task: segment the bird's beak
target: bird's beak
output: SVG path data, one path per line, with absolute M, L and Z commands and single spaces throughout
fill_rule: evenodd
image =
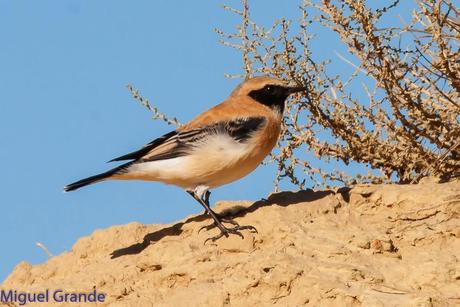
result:
M 292 95 L 291 94 L 303 91 L 305 91 L 308 89 L 305 87 L 301 87 L 295 86 L 297 87 L 288 87 L 287 90 L 288 95 Z

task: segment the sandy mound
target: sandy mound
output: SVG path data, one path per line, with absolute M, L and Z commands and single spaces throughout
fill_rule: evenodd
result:
M 197 232 L 211 221 L 205 216 L 194 216 L 173 225 L 143 225 L 136 223 L 95 231 L 91 236 L 80 239 L 71 251 L 52 258 L 45 264 L 34 266 L 24 262 L 18 265 L 1 287 L 5 289 L 25 290 L 31 292 L 60 289 L 89 292 L 94 289 L 107 295 L 103 305 L 118 306 L 253 306 L 277 305 L 282 306 L 318 305 L 329 306 L 437 306 L 460 305 L 460 182 L 440 184 L 428 182 L 417 185 L 404 186 L 396 185 L 362 186 L 337 192 L 327 191 L 284 192 L 272 195 L 268 201 L 231 203 L 223 202 L 218 204 L 217 211 L 233 209 L 239 223 L 253 225 L 259 230 L 258 235 L 246 232 L 243 240 L 236 236 L 220 240 L 214 244 L 203 245 L 204 240 L 218 230 Z

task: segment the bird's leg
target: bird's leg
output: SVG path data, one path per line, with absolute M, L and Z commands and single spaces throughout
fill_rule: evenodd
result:
M 223 216 L 215 212 L 211 209 L 209 210 L 213 211 L 214 215 L 218 218 L 221 223 L 228 223 L 237 226 L 239 226 L 239 224 L 235 221 L 231 219 L 223 217 Z M 210 208 L 210 204 L 209 201 L 211 193 L 209 190 L 206 190 L 206 191 L 203 196 L 202 199 L 208 206 Z M 211 229 L 214 225 L 215 224 L 210 224 L 212 225 L 202 227 L 199 231 L 199 232 L 204 228 L 208 230 Z M 207 213 L 207 211 L 204 212 Z
M 201 205 L 203 200 L 204 202 L 219 220 L 222 223 L 228 223 L 236 226 L 240 225 L 235 221 L 234 220 L 223 217 L 219 214 L 215 212 L 211 209 L 210 208 L 209 200 L 211 193 L 208 189 L 204 194 L 202 198 L 199 201 Z M 203 229 L 204 229 L 208 230 L 213 228 L 215 224 L 210 224 L 212 225 L 205 226 L 201 228 L 200 227 L 199 233 Z M 193 198 L 197 200 L 195 195 L 197 194 L 193 191 L 187 191 L 187 193 L 191 195 Z M 205 215 L 209 213 L 207 209 L 202 213 L 205 214 Z
M 223 217 L 223 216 L 215 212 L 211 209 L 214 213 L 215 216 L 223 223 L 228 223 L 237 226 L 239 226 L 239 224 L 235 221 L 231 219 Z M 211 193 L 209 190 L 207 190 L 204 195 L 202 199 L 210 208 L 209 200 Z M 206 209 L 204 213 L 205 214 L 207 214 L 208 213 Z
M 249 225 L 245 226 L 241 226 L 236 222 L 230 219 L 226 219 L 221 217 L 210 208 L 209 201 L 210 192 L 207 190 L 203 197 L 199 197 L 194 191 L 186 191 L 203 206 L 208 214 L 213 218 L 214 222 L 212 225 L 202 227 L 199 231 L 200 231 L 204 228 L 208 230 L 213 228 L 215 224 L 221 232 L 218 236 L 211 237 L 205 240 L 205 244 L 209 240 L 213 241 L 213 242 L 217 240 L 223 236 L 228 237 L 230 233 L 235 234 L 243 238 L 244 238 L 240 231 L 243 230 L 249 230 L 253 232 L 257 233 L 257 229 L 254 227 Z M 236 226 L 232 228 L 228 228 L 223 225 L 222 222 L 230 223 L 231 224 Z
M 228 237 L 228 233 L 226 233 L 226 229 L 223 224 L 222 224 L 218 218 L 216 213 L 210 208 L 209 203 L 209 196 L 206 197 L 207 193 L 206 192 L 204 198 L 208 201 L 206 201 L 198 196 L 194 191 L 187 191 L 189 194 L 203 206 L 208 214 L 212 217 L 215 223 L 222 233 L 225 233 L 226 237 Z
M 209 190 L 207 190 L 204 195 L 204 198 L 203 199 L 206 204 L 208 204 L 209 207 L 209 200 L 211 193 Z
M 208 189 L 205 193 L 202 199 L 200 200 L 198 200 L 195 192 L 190 190 L 185 191 L 201 204 L 203 205 L 202 202 L 203 200 L 207 205 L 208 203 L 208 207 L 210 207 L 209 204 L 209 198 L 211 193 Z M 203 215 L 205 215 L 209 213 L 205 206 L 205 212 L 204 210 Z M 216 216 L 218 214 L 213 211 Z
M 209 200 L 211 193 L 209 190 L 207 190 L 204 195 L 203 198 L 203 200 L 210 208 L 209 204 Z M 204 214 L 207 214 L 208 212 L 209 211 L 205 210 Z M 215 212 L 214 214 L 217 216 L 217 215 Z
M 226 218 L 219 214 L 214 212 L 214 213 L 218 218 L 221 222 L 226 223 L 233 224 L 231 225 L 239 226 L 239 224 L 235 221 L 229 218 Z M 208 189 L 205 194 L 203 199 L 208 206 L 209 206 L 209 200 L 211 193 Z

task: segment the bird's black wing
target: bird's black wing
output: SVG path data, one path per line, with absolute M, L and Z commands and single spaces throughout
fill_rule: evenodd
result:
M 264 125 L 266 121 L 265 117 L 259 117 L 239 118 L 229 121 L 225 122 L 217 123 L 216 131 L 222 133 L 227 133 L 236 141 L 242 143 L 246 141 L 251 137 L 254 132 L 258 130 Z
M 160 137 L 145 145 L 140 149 L 136 151 L 127 154 L 113 159 L 107 162 L 111 162 L 127 160 L 136 160 L 141 158 L 149 152 L 159 146 L 172 137 L 176 136 L 177 135 L 177 131 L 172 131 Z
M 236 142 L 243 143 L 247 141 L 255 131 L 259 130 L 264 125 L 267 120 L 263 117 L 249 117 L 245 118 L 238 118 L 231 120 L 223 121 L 200 127 L 179 132 L 174 131 L 163 136 L 149 143 L 139 150 L 117 158 L 110 161 L 135 160 L 139 163 L 176 158 L 186 155 L 194 148 L 199 146 L 210 136 L 220 134 L 227 135 L 234 139 Z

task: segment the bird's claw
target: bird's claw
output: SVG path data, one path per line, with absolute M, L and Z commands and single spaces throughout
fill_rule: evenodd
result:
M 228 238 L 229 234 L 234 234 L 240 236 L 243 240 L 244 238 L 243 234 L 239 231 L 244 230 L 248 230 L 253 233 L 258 233 L 257 229 L 253 226 L 249 225 L 245 225 L 243 226 L 237 225 L 236 227 L 230 228 L 223 227 L 224 230 L 221 230 L 221 233 L 215 236 L 209 238 L 205 240 L 204 245 L 209 241 L 215 242 L 219 239 L 224 236 Z
M 221 223 L 226 223 L 231 224 L 235 226 L 240 226 L 237 222 L 231 219 L 222 218 L 220 219 Z M 203 229 L 207 230 L 207 231 L 212 229 L 217 226 L 215 222 L 212 223 L 208 225 L 204 226 L 202 226 L 198 231 L 199 234 Z

